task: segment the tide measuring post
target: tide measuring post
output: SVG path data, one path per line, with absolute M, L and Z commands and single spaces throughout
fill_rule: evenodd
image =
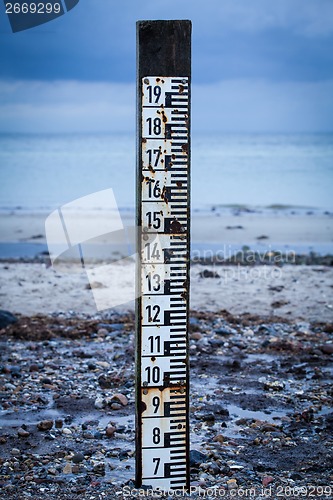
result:
M 136 346 L 136 487 L 149 486 L 155 489 L 168 490 L 189 488 L 189 376 L 188 343 L 190 224 L 190 88 L 191 66 L 191 21 L 139 21 L 137 25 L 137 116 L 138 120 L 137 171 L 137 225 L 139 229 L 137 243 L 139 259 L 137 267 Z

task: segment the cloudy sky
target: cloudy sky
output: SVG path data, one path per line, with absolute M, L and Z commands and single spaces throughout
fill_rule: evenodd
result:
M 333 131 L 333 0 L 206 0 L 202 2 L 198 0 L 81 0 L 75 8 L 58 19 L 39 27 L 13 34 L 4 11 L 4 3 L 0 3 L 0 132 L 86 132 L 133 131 L 135 127 L 135 85 L 136 21 L 140 19 L 191 19 L 193 24 L 193 45 L 192 58 L 193 76 L 192 123 L 194 132 L 209 132 L 213 130 L 232 132 L 314 132 Z

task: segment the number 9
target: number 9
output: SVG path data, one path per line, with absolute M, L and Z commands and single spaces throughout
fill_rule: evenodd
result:
M 158 410 L 160 405 L 160 401 L 159 397 L 155 396 L 155 398 L 154 396 L 152 400 L 152 404 L 154 407 L 154 413 L 157 413 Z

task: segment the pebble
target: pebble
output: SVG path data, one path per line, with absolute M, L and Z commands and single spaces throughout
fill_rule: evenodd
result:
M 30 433 L 24 429 L 23 428 L 19 428 L 21 429 L 18 429 L 17 433 L 19 437 L 21 437 L 25 438 L 31 435 L 30 434 Z
M 266 487 L 271 483 L 274 482 L 274 478 L 271 476 L 266 476 L 262 478 L 262 484 L 265 488 Z
M 231 479 L 227 481 L 227 485 L 229 491 L 230 490 L 238 488 L 237 480 L 235 479 Z
M 15 385 L 10 383 L 6 383 L 4 386 L 5 389 L 8 390 L 15 390 L 16 388 L 16 386 Z
M 76 464 L 83 462 L 85 459 L 84 455 L 82 453 L 78 452 L 77 454 L 76 452 L 72 458 L 72 462 Z
M 229 327 L 225 326 L 226 327 L 221 327 L 215 330 L 215 334 L 221 336 L 227 336 L 232 335 L 237 333 L 237 331 Z
M 11 451 L 11 455 L 15 456 L 19 456 L 21 455 L 21 451 L 19 449 L 15 448 L 14 447 Z
M 193 332 L 190 337 L 191 337 L 192 340 L 199 340 L 203 338 L 203 335 L 199 332 Z
M 220 278 L 220 276 L 217 272 L 208 270 L 207 268 L 199 273 L 199 276 L 202 278 Z
M 110 367 L 110 363 L 103 361 L 97 361 L 96 364 L 97 365 L 101 367 L 106 369 Z
M 94 405 L 96 409 L 103 409 L 104 405 L 105 407 L 105 402 L 103 398 L 98 397 L 98 399 L 97 397 L 94 403 Z
M 124 407 L 119 403 L 113 403 L 109 405 L 112 410 L 120 410 Z
M 123 406 L 127 406 L 128 404 L 128 400 L 126 396 L 120 393 L 117 393 L 113 395 L 111 399 L 112 402 L 118 402 Z
M 328 354 L 333 354 L 333 343 L 327 343 L 320 346 L 320 349 L 323 353 Z
M 109 331 L 107 329 L 103 328 L 99 328 L 97 332 L 97 334 L 101 336 L 105 336 L 108 335 Z
M 93 470 L 95 474 L 104 475 L 105 475 L 105 464 L 103 463 L 99 463 L 94 465 Z
M 105 432 L 106 432 L 107 437 L 113 437 L 114 433 L 115 433 L 116 429 L 114 426 L 110 425 L 108 425 Z
M 63 428 L 62 431 L 62 433 L 68 435 L 72 435 L 72 431 L 68 428 Z
M 53 425 L 53 420 L 44 420 L 40 422 L 37 425 L 38 430 L 43 431 L 47 431 L 51 429 L 52 429 Z
M 56 476 L 58 472 L 57 471 L 55 468 L 52 467 L 48 469 L 48 473 L 55 476 L 55 474 Z
M 104 375 L 100 375 L 98 378 L 98 382 L 99 386 L 103 389 L 109 389 L 113 386 L 112 385 L 111 379 Z
M 68 474 L 72 473 L 72 467 L 70 463 L 67 463 L 63 469 L 63 474 Z
M 11 312 L 4 310 L 0 310 L 0 329 L 2 329 L 6 327 L 11 324 L 15 323 L 18 321 L 17 317 L 12 314 Z
M 283 381 L 275 380 L 274 381 L 264 378 L 266 377 L 262 377 L 257 380 L 261 383 L 263 383 L 264 387 L 265 390 L 269 390 L 271 389 L 276 391 L 280 391 L 284 389 L 285 387 L 285 385 Z
M 207 455 L 197 450 L 191 450 L 190 453 L 190 466 L 200 465 L 201 464 L 207 461 L 208 458 Z

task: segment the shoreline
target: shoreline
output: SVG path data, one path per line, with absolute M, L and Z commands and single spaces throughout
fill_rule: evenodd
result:
M 294 253 L 298 255 L 315 253 L 319 255 L 333 255 L 333 212 L 297 212 L 273 209 L 261 212 L 238 206 L 221 210 L 193 211 L 191 221 L 191 239 L 192 255 L 204 260 L 208 256 L 223 254 L 224 260 L 237 252 L 248 249 L 261 254 L 268 252 Z M 46 212 L 23 212 L 17 211 L 4 213 L 0 211 L 0 260 L 23 257 L 33 259 L 36 254 L 46 251 L 45 221 L 50 214 Z M 106 244 L 112 245 L 112 233 L 104 233 L 111 223 L 110 214 L 104 210 L 88 211 L 76 211 L 70 214 L 71 221 L 83 232 L 82 241 L 87 240 L 84 235 L 93 226 L 95 235 L 99 231 L 100 236 L 91 241 L 91 247 L 101 261 L 110 253 L 110 248 L 106 248 Z M 120 211 L 124 232 L 118 244 L 126 246 L 124 254 L 128 255 L 128 244 L 134 250 L 134 211 Z
M 281 211 L 258 214 L 251 212 L 232 213 L 230 211 L 216 216 L 216 211 L 193 213 L 191 232 L 191 308 L 199 310 L 215 310 L 225 309 L 235 314 L 250 313 L 267 316 L 277 314 L 287 318 L 320 319 L 333 320 L 333 215 L 287 214 Z M 128 305 L 129 301 L 134 299 L 135 254 L 133 214 L 121 213 L 124 230 L 113 233 L 104 233 L 110 226 L 110 214 L 104 211 L 73 212 L 72 223 L 84 231 L 92 227 L 98 237 L 86 242 L 83 234 L 81 248 L 86 269 L 82 269 L 81 256 L 71 254 L 65 260 L 63 252 L 53 268 L 47 250 L 44 224 L 48 214 L 0 214 L 0 307 L 12 312 L 31 315 L 40 313 L 48 315 L 58 311 L 72 311 L 93 314 L 100 310 L 116 308 L 133 310 L 133 303 Z M 24 257 L 22 249 L 28 249 L 30 254 Z M 115 244 L 113 240 L 115 234 L 119 236 Z M 8 251 L 5 255 L 1 253 L 7 246 Z

